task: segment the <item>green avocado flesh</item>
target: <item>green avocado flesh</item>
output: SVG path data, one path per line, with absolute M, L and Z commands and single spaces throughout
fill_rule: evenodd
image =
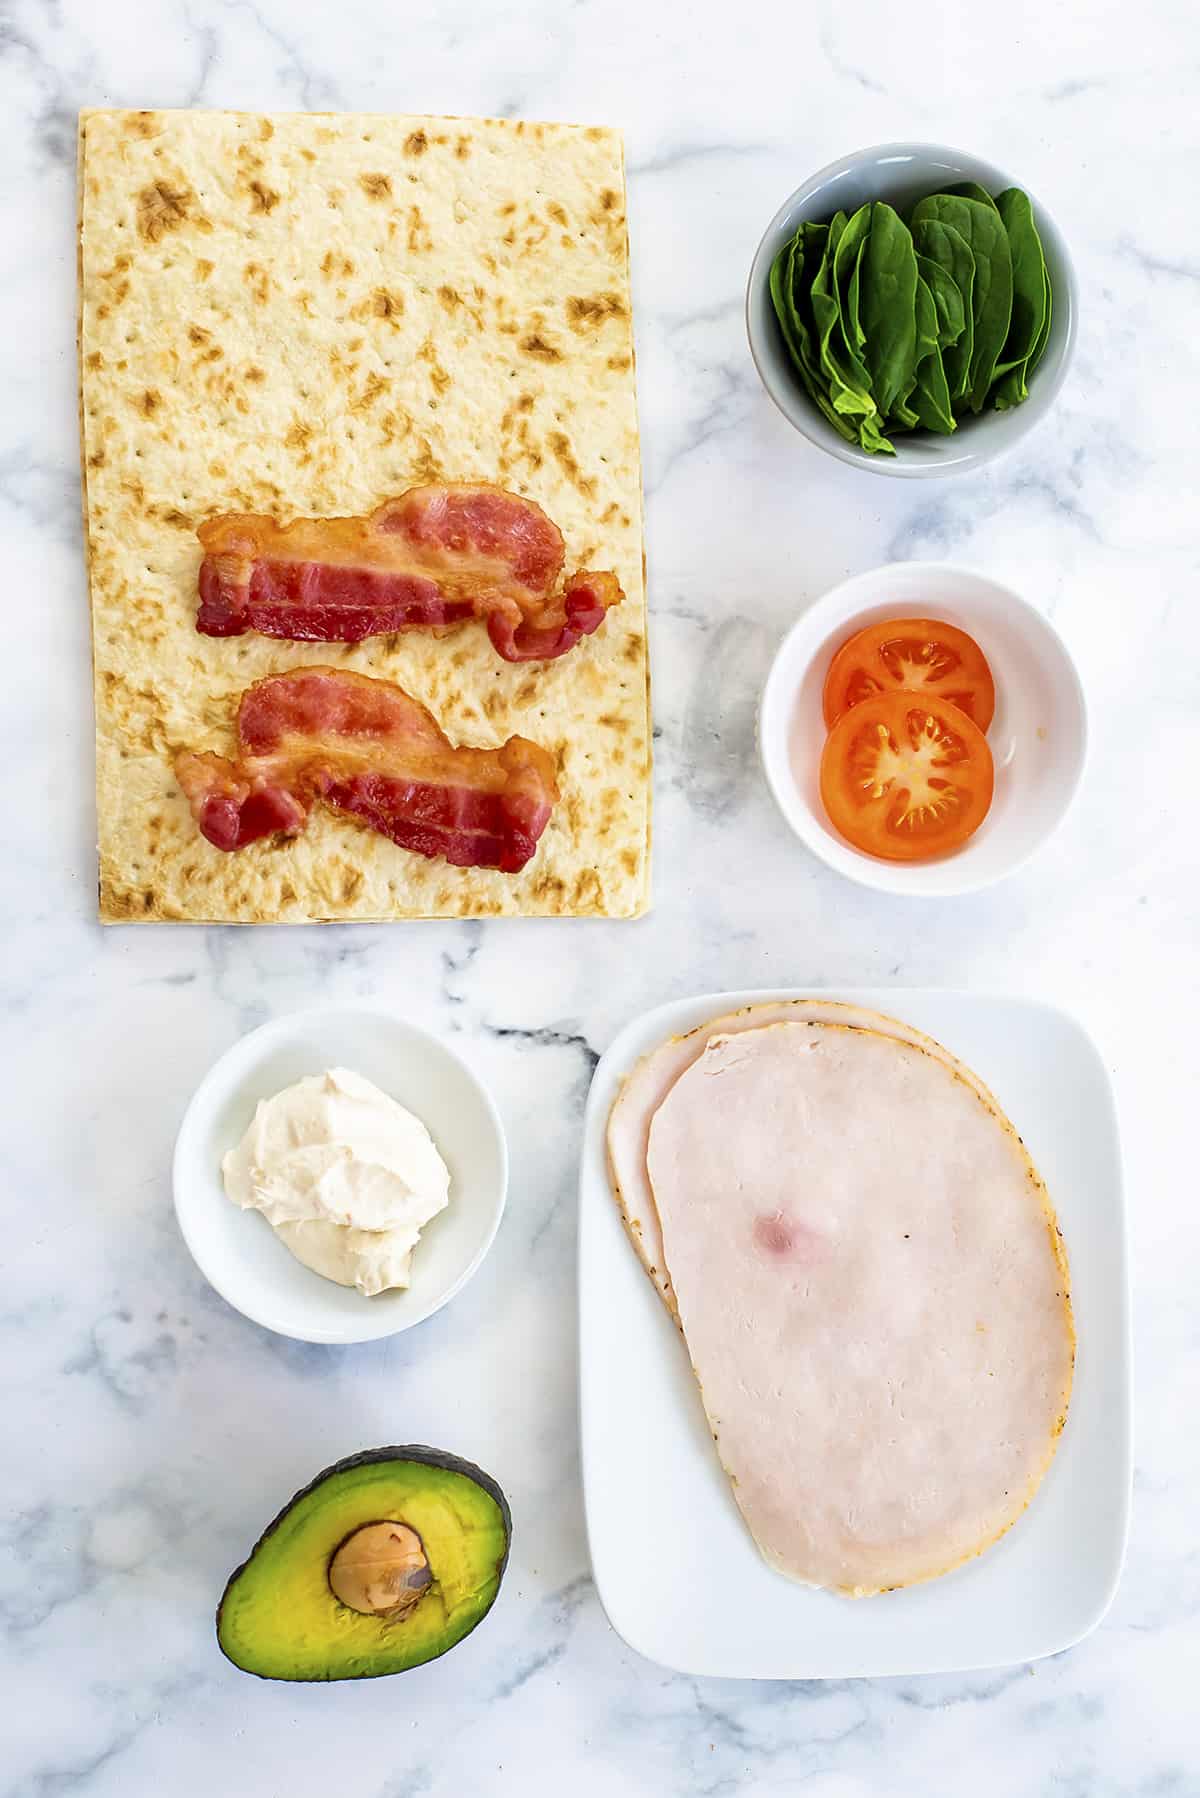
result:
M 237 1667 L 264 1678 L 303 1681 L 369 1678 L 403 1671 L 443 1655 L 473 1630 L 495 1601 L 507 1559 L 511 1522 L 508 1506 L 497 1484 L 469 1462 L 422 1446 L 378 1450 L 349 1458 L 326 1470 L 288 1504 L 229 1581 L 217 1612 L 218 1644 Z M 330 1563 L 341 1545 L 361 1527 L 384 1520 L 404 1523 L 420 1537 L 432 1583 L 404 1614 L 364 1614 L 338 1601 L 329 1584 Z

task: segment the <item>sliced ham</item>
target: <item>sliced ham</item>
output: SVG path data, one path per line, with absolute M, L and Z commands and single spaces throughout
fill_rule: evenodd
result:
M 713 1037 L 668 1089 L 649 1127 L 648 1169 L 678 1315 L 720 1457 L 743 1517 L 767 1562 L 794 1579 L 857 1597 L 936 1577 L 989 1546 L 1019 1518 L 1050 1464 L 1066 1414 L 1073 1372 L 1074 1336 L 1062 1239 L 1042 1182 L 1011 1126 L 986 1093 L 922 1045 L 843 1024 L 787 1022 Z

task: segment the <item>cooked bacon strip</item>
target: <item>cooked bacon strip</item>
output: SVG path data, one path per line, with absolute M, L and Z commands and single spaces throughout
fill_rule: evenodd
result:
M 207 635 L 230 636 L 250 631 L 293 640 L 356 642 L 368 636 L 413 628 L 443 629 L 475 617 L 486 621 L 493 647 L 511 662 L 556 659 L 597 628 L 624 595 L 613 573 L 579 572 L 561 583 L 565 544 L 557 527 L 535 503 L 493 485 L 441 484 L 414 488 L 382 504 L 367 518 L 296 519 L 283 526 L 266 516 L 227 513 L 208 521 L 198 531 L 205 554 L 200 571 L 197 629 Z
M 185 751 L 176 756 L 175 770 L 202 834 L 219 849 L 232 851 L 274 832 L 293 836 L 304 830 L 311 804 L 319 798 L 411 851 L 455 864 L 517 872 L 531 859 L 558 796 L 553 759 L 542 747 L 516 735 L 496 750 L 452 746 L 428 711 L 395 684 L 328 667 L 310 667 L 264 678 L 243 692 L 237 714 L 238 760 Z

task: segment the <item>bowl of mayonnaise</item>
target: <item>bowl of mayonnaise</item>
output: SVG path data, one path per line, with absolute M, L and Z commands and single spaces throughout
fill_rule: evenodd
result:
M 381 1008 L 334 1005 L 283 1016 L 241 1038 L 214 1064 L 192 1098 L 178 1133 L 173 1168 L 175 1208 L 184 1239 L 202 1273 L 225 1300 L 253 1321 L 283 1335 L 314 1342 L 346 1343 L 384 1337 L 414 1326 L 447 1304 L 478 1268 L 495 1237 L 507 1194 L 507 1151 L 497 1108 L 472 1068 L 436 1036 Z

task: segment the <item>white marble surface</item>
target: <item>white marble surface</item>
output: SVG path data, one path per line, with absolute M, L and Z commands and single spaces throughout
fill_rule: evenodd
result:
M 1200 1654 L 1198 1221 L 1193 1133 L 1197 959 L 1196 305 L 1197 23 L 1188 0 L 1009 5 L 688 4 L 339 0 L 9 0 L 0 13 L 2 163 L 0 513 L 7 555 L 2 987 L 4 1063 L 0 1516 L 0 1790 L 6 1798 L 249 1797 L 444 1798 L 470 1792 L 913 1794 L 1180 1794 L 1200 1791 L 1194 1684 Z M 618 122 L 628 131 L 658 725 L 656 912 L 640 925 L 512 924 L 242 931 L 147 927 L 101 932 L 95 922 L 87 617 L 79 535 L 73 342 L 74 111 L 94 103 L 479 111 Z M 1128 1571 L 1110 1618 L 1083 1646 L 1048 1663 L 978 1676 L 762 1687 L 679 1679 L 639 1661 L 609 1630 L 590 1584 L 577 1468 L 573 1267 L 577 1128 L 594 1057 L 634 1008 L 703 987 L 768 983 L 939 983 L 1040 994 L 1076 1009 L 1095 1034 L 1116 1080 L 1126 1142 L 1136 1302 L 1138 1475 Z M 495 1251 L 467 1295 L 411 1336 L 354 1351 L 295 1346 L 248 1326 L 210 1293 L 188 1259 L 169 1210 L 169 1157 L 181 1107 L 212 1058 L 252 1023 L 324 996 L 378 998 L 453 1036 L 496 1091 L 514 1151 L 511 1207 Z M 962 144 L 1011 169 L 1053 208 L 1075 251 L 1085 299 L 1079 363 L 1052 419 L 994 472 L 915 490 L 834 465 L 795 437 L 759 391 L 742 335 L 743 276 L 764 221 L 803 175 L 848 148 L 905 135 Z M 1083 799 L 1054 845 L 1008 886 L 972 899 L 912 906 L 856 890 L 814 864 L 780 828 L 752 758 L 752 705 L 771 647 L 800 607 L 846 572 L 916 555 L 967 559 L 1022 587 L 1053 615 L 1078 655 L 1093 709 L 1095 751 Z M 398 1681 L 318 1689 L 263 1685 L 238 1676 L 215 1652 L 210 1613 L 224 1577 L 284 1497 L 333 1457 L 405 1438 L 457 1446 L 500 1476 L 517 1516 L 515 1558 L 496 1612 L 451 1659 Z M 631 1521 L 655 1497 L 629 1469 Z

